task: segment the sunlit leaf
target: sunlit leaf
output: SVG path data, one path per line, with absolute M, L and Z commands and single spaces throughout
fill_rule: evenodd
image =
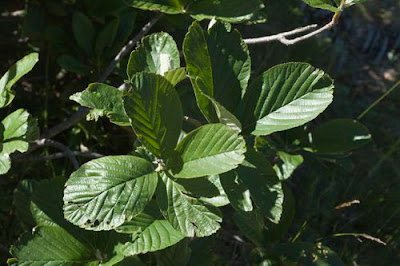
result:
M 7 173 L 11 167 L 11 160 L 9 156 L 9 154 L 5 153 L 0 153 L 0 175 Z
M 222 220 L 221 215 L 218 209 L 212 206 L 203 204 L 202 202 L 195 198 L 189 197 L 183 193 L 175 182 L 165 174 L 161 178 L 161 180 L 157 189 L 157 201 L 163 215 L 171 224 L 175 229 L 181 232 L 188 237 L 194 237 L 192 236 L 203 237 L 214 234 L 220 227 L 220 223 Z
M 274 67 L 265 72 L 262 76 L 255 80 L 248 88 L 239 112 L 245 131 L 253 130 L 252 135 L 268 135 L 280 131 L 286 130 L 300 126 L 314 119 L 329 106 L 333 99 L 333 82 L 329 76 L 322 71 L 313 67 L 306 63 L 286 63 Z
M 244 154 L 246 150 L 246 146 L 243 137 L 239 136 L 237 132 L 226 125 L 220 124 L 209 124 L 201 127 L 191 132 L 177 145 L 177 150 L 181 156 L 183 164 L 182 169 L 173 176 L 180 178 L 193 178 L 224 173 L 237 167 L 244 159 Z
M 187 78 L 186 71 L 186 69 L 182 67 L 180 68 L 174 69 L 167 71 L 169 72 L 164 73 L 164 78 L 168 80 L 173 86 L 177 85 L 177 84 Z
M 0 109 L 10 104 L 12 100 L 13 100 L 15 96 L 15 92 L 11 90 L 11 87 L 23 76 L 30 72 L 38 61 L 38 53 L 31 53 L 15 63 L 2 77 L 0 80 Z
M 114 87 L 104 84 L 98 83 L 94 83 L 89 85 L 87 89 L 81 92 L 76 93 L 70 97 L 70 99 L 77 102 L 81 105 L 87 107 L 91 109 L 87 117 L 88 120 L 96 120 L 100 117 L 105 115 L 109 118 L 112 123 L 122 126 L 130 126 L 129 120 L 125 113 L 122 100 L 123 92 Z
M 180 57 L 178 48 L 173 38 L 169 34 L 161 32 L 162 33 L 155 33 L 144 37 L 138 47 L 131 54 L 127 67 L 127 76 L 132 80 L 134 75 L 139 72 L 148 72 L 163 75 L 168 71 L 176 69 L 180 67 Z
M 184 235 L 180 232 L 173 228 L 169 222 L 165 220 L 155 220 L 149 225 L 141 232 L 136 235 L 133 243 L 129 242 L 116 248 L 122 250 L 118 252 L 120 252 L 125 256 L 131 256 L 155 251 L 164 249 L 177 243 L 183 239 Z
M 155 191 L 157 184 L 157 175 L 154 171 L 153 165 L 147 160 L 132 156 L 109 156 L 90 161 L 82 166 L 75 172 L 71 176 L 67 182 L 64 192 L 64 212 L 65 218 L 74 224 L 79 226 L 88 230 L 108 230 L 113 229 L 127 221 L 131 220 L 134 216 L 142 212 L 151 199 Z
M 277 164 L 276 163 L 273 167 L 278 176 L 281 181 L 285 180 L 291 177 L 294 171 L 302 164 L 304 160 L 302 156 L 300 155 L 293 155 L 280 151 L 276 153 L 280 160 Z

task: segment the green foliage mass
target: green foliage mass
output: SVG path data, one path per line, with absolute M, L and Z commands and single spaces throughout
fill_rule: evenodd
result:
M 43 106 L 33 109 L 35 116 L 11 103 L 22 92 L 10 88 L 31 71 L 38 61 L 38 53 L 31 53 L 12 65 L 0 80 L 0 165 L 0 180 L 12 180 L 15 184 L 13 211 L 18 222 L 20 237 L 13 237 L 7 261 L 9 265 L 231 265 L 235 257 L 224 256 L 225 248 L 232 241 L 240 247 L 239 265 L 344 265 L 349 262 L 349 256 L 326 238 L 338 236 L 354 236 L 379 243 L 383 241 L 367 234 L 327 230 L 319 220 L 322 215 L 329 219 L 336 202 L 314 208 L 318 198 L 335 183 L 328 178 L 340 169 L 351 168 L 351 157 L 370 146 L 373 131 L 354 118 L 331 118 L 328 108 L 333 108 L 339 91 L 335 82 L 327 72 L 295 57 L 291 60 L 259 61 L 266 55 L 273 57 L 275 46 L 267 42 L 263 49 L 249 47 L 242 35 L 250 35 L 247 30 L 266 20 L 268 7 L 260 0 L 237 1 L 233 0 L 122 0 L 48 1 L 29 1 L 21 33 L 28 38 L 30 47 L 39 53 L 44 66 Z M 331 11 L 335 19 L 347 8 L 364 1 L 334 0 L 304 0 L 303 8 L 316 12 L 313 8 Z M 47 130 L 53 118 L 72 114 L 73 123 L 53 134 Z M 161 19 L 152 33 L 146 33 L 153 25 L 148 24 L 140 28 L 154 11 L 159 13 L 154 21 Z M 25 170 L 14 167 L 14 163 L 28 165 Z M 140 38 L 129 41 L 130 37 L 139 32 Z M 111 62 L 112 73 L 104 76 Z M 32 169 L 36 161 L 47 161 Z M 39 123 L 43 128 L 44 134 L 39 136 Z M 129 59 L 123 58 L 133 46 Z M 65 158 L 62 164 L 51 160 Z M 328 197 L 341 193 L 335 189 Z M 85 116 L 87 121 L 80 121 L 80 115 Z M 65 130 L 72 125 L 71 133 Z M 54 88 L 61 85 L 63 91 Z M 44 151 L 36 151 L 48 145 Z

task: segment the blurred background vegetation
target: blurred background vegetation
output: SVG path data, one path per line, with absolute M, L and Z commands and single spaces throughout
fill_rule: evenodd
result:
M 361 122 L 370 129 L 374 142 L 348 156 L 321 158 L 305 154 L 305 163 L 296 171 L 289 184 L 294 194 L 296 209 L 293 223 L 283 242 L 292 239 L 310 242 L 320 242 L 336 251 L 347 265 L 400 265 L 400 89 L 395 91 L 362 118 Z M 118 1 L 92 0 L 17 0 L 0 2 L 0 73 L 4 73 L 12 63 L 32 51 L 40 51 L 40 61 L 32 73 L 20 81 L 16 98 L 11 107 L 0 110 L 0 118 L 16 108 L 24 107 L 39 120 L 40 128 L 44 130 L 55 125 L 76 111 L 77 105 L 68 99 L 70 95 L 86 88 L 87 84 L 97 80 L 101 72 L 131 36 L 135 34 L 154 14 L 129 8 L 119 8 Z M 276 64 L 289 61 L 306 61 L 322 69 L 334 78 L 336 86 L 334 103 L 313 124 L 333 118 L 355 118 L 400 79 L 400 0 L 370 0 L 345 11 L 338 25 L 328 32 L 293 46 L 287 47 L 279 43 L 258 44 L 250 46 L 253 72 L 257 74 Z M 9 257 L 8 248 L 26 228 L 19 221 L 14 205 L 23 203 L 14 200 L 13 192 L 20 181 L 27 178 L 40 179 L 69 175 L 73 169 L 67 160 L 39 161 L 16 161 L 7 176 L 0 176 L 0 261 Z M 299 0 L 265 0 L 267 22 L 254 25 L 235 25 L 245 37 L 255 37 L 277 33 L 313 23 L 324 24 L 330 20 L 330 12 L 309 8 Z M 129 133 L 114 126 L 104 119 L 96 123 L 83 121 L 55 138 L 76 150 L 87 150 L 108 154 L 122 154 L 132 151 L 133 143 Z M 204 247 L 195 254 L 189 265 L 207 265 L 201 258 L 210 259 L 208 248 L 213 251 L 215 264 L 243 265 L 249 262 L 249 258 L 262 256 L 253 252 L 250 244 L 229 219 L 224 219 L 224 229 L 212 238 L 199 241 L 198 245 Z M 170 33 L 180 46 L 192 19 L 182 16 L 164 16 L 151 32 L 164 31 Z M 118 66 L 107 82 L 118 86 L 123 76 L 127 57 Z M 77 39 L 73 34 L 78 24 L 90 28 L 92 35 L 83 35 Z M 341 233 L 362 233 L 381 239 L 386 245 L 364 237 L 348 236 Z M 288 146 L 291 132 L 280 135 L 276 145 Z M 178 87 L 182 98 L 191 93 L 187 84 L 183 83 Z M 360 202 L 344 209 L 335 207 L 355 200 Z M 185 108 L 196 110 L 194 103 L 184 102 Z M 44 154 L 54 152 L 49 148 L 38 152 Z

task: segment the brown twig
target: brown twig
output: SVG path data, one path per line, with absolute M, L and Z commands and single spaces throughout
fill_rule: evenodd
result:
M 184 116 L 183 119 L 184 121 L 189 123 L 193 125 L 197 128 L 202 126 L 202 123 L 199 121 L 193 118 L 186 116 Z
M 261 37 L 257 38 L 253 38 L 245 39 L 245 43 L 250 44 L 254 44 L 265 43 L 269 42 L 278 41 L 287 46 L 296 44 L 297 43 L 308 39 L 323 32 L 332 28 L 332 27 L 337 23 L 332 20 L 331 22 L 320 28 L 307 34 L 293 39 L 289 39 L 289 37 L 293 37 L 291 36 L 316 28 L 318 25 L 315 24 L 295 29 L 294 30 L 274 35 Z
M 278 41 L 287 46 L 295 44 L 308 39 L 330 29 L 336 25 L 345 5 L 345 0 L 342 0 L 341 4 L 339 7 L 339 11 L 334 14 L 331 21 L 322 27 L 306 34 L 292 39 L 289 38 L 301 33 L 303 33 L 318 27 L 318 25 L 314 24 L 299 28 L 286 32 L 281 33 L 269 36 L 260 37 L 256 38 L 249 38 L 244 40 L 245 43 L 250 44 L 254 44 L 265 43 L 269 42 Z
M 17 161 L 44 161 L 60 159 L 67 157 L 67 155 L 65 153 L 61 152 L 57 153 L 51 154 L 50 155 L 40 156 L 28 156 L 25 158 L 21 158 L 14 160 Z M 71 151 L 74 156 L 77 157 L 83 157 L 92 159 L 104 157 L 104 155 L 99 153 L 91 152 L 87 152 Z
M 47 139 L 44 139 L 36 141 L 36 144 L 39 146 L 44 146 L 53 147 L 63 151 L 65 157 L 68 157 L 72 164 L 75 170 L 76 170 L 79 168 L 79 164 L 74 154 L 68 147 L 61 143 L 53 140 Z
M 102 75 L 100 77 L 98 82 L 104 82 L 107 78 L 110 75 L 117 64 L 123 58 L 128 54 L 140 39 L 146 35 L 151 28 L 157 23 L 162 16 L 162 14 L 158 14 L 145 25 L 143 27 L 140 32 L 131 39 L 120 51 L 115 57 L 113 60 L 104 71 Z

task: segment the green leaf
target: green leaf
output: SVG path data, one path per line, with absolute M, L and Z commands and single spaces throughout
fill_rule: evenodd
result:
M 267 21 L 267 13 L 262 11 L 264 10 L 260 10 L 243 16 L 233 17 L 214 17 L 212 18 L 206 15 L 193 15 L 191 16 L 197 20 L 210 19 L 212 20 L 213 18 L 226 22 L 234 24 L 245 23 L 245 25 L 250 25 L 264 23 Z
M 162 219 L 162 214 L 160 212 L 157 204 L 155 200 L 153 200 L 146 206 L 145 210 L 134 217 L 129 221 L 127 221 L 115 229 L 118 232 L 127 234 L 131 234 L 134 236 L 139 233 L 143 231 L 144 229 L 148 227 L 156 220 L 160 220 L 161 217 Z
M 34 227 L 36 224 L 31 213 L 30 208 L 31 198 L 34 190 L 39 183 L 35 180 L 29 179 L 25 179 L 20 182 L 15 190 L 13 195 L 15 206 L 15 211 L 17 218 L 30 228 Z
M 11 87 L 23 76 L 30 72 L 38 61 L 38 53 L 31 53 L 15 63 L 2 77 L 0 80 L 0 109 L 10 104 L 15 96 L 15 92 L 11 90 Z
M 230 20 L 233 18 L 249 15 L 265 7 L 261 0 L 249 0 L 245 1 L 241 0 L 221 0 L 217 1 L 211 0 L 204 0 L 202 1 L 191 1 L 189 8 L 189 13 L 200 16 L 195 16 L 196 19 L 203 19 L 207 18 L 210 19 L 216 17 L 221 20 Z
M 255 210 L 251 212 L 235 211 L 233 216 L 233 220 L 243 234 L 258 246 L 263 246 L 264 242 L 264 219 L 262 215 L 257 211 Z
M 127 96 L 123 97 L 125 110 L 130 120 L 131 125 L 138 138 L 146 147 L 152 153 L 159 158 L 166 158 L 173 153 L 181 131 L 183 116 L 181 104 L 179 97 L 173 86 L 164 78 L 156 74 L 143 72 L 137 74 L 132 77 L 132 87 Z
M 219 195 L 219 191 L 217 187 L 209 180 L 209 177 L 201 177 L 203 178 L 187 179 L 179 179 L 175 180 L 176 185 L 178 185 L 180 190 L 184 192 L 187 195 L 194 197 L 202 197 L 209 198 L 214 197 Z
M 204 202 L 212 205 L 216 207 L 222 207 L 227 205 L 230 203 L 228 198 L 222 186 L 220 178 L 218 175 L 214 175 L 203 178 L 199 178 L 197 179 L 207 180 L 212 183 L 214 187 L 218 190 L 218 195 L 210 196 L 203 196 L 199 198 L 200 200 Z M 177 179 L 179 180 L 183 180 L 192 181 L 195 179 Z
M 3 133 L 1 137 L 2 141 L 1 153 L 10 154 L 16 151 L 24 152 L 28 150 L 29 146 L 28 140 L 29 141 L 33 140 L 31 138 L 36 136 L 38 134 L 31 134 L 35 131 L 38 130 L 36 122 L 32 119 L 27 111 L 23 109 L 18 109 L 9 115 L 1 121 L 1 124 L 4 129 Z
M 333 98 L 333 82 L 329 76 L 322 71 L 306 63 L 286 63 L 274 67 L 265 72 L 249 86 L 239 111 L 244 128 L 251 129 L 256 121 L 255 130 L 251 133 L 254 135 L 266 135 L 300 126 L 314 119 L 329 106 Z
M 230 112 L 223 106 L 214 99 L 206 94 L 202 94 L 211 101 L 214 107 L 217 116 L 220 123 L 228 126 L 239 133 L 241 132 L 242 128 L 242 126 L 239 120 Z
M 282 186 L 284 194 L 284 199 L 282 207 L 283 211 L 279 222 L 280 223 L 276 224 L 267 220 L 266 225 L 267 229 L 265 233 L 265 238 L 269 243 L 274 242 L 279 242 L 285 235 L 288 232 L 293 220 L 295 213 L 295 200 L 290 188 L 290 187 L 283 183 Z
M 218 209 L 212 206 L 203 204 L 202 202 L 195 198 L 190 197 L 184 194 L 176 183 L 165 174 L 160 179 L 159 185 L 157 189 L 157 202 L 164 217 L 170 222 L 173 227 L 188 237 L 194 237 L 192 236 L 202 237 L 209 236 L 215 233 L 220 227 L 220 223 L 222 220 L 221 215 Z
M 281 161 L 276 164 L 273 167 L 277 175 L 281 181 L 285 180 L 291 177 L 294 171 L 302 164 L 304 160 L 302 156 L 300 155 L 293 155 L 283 152 L 280 151 L 276 153 L 280 160 Z
M 187 78 L 186 71 L 186 69 L 182 67 L 180 68 L 170 70 L 164 74 L 164 78 L 168 80 L 173 86 L 175 86 L 182 81 Z
M 217 22 L 207 32 L 203 30 L 198 22 L 194 22 L 190 27 L 188 32 L 184 40 L 183 51 L 187 64 L 187 68 L 195 93 L 198 105 L 204 115 L 208 121 L 213 122 L 218 121 L 211 101 L 202 94 L 205 94 L 213 98 L 222 105 L 229 111 L 233 112 L 237 107 L 242 95 L 246 89 L 250 76 L 250 58 L 248 49 L 241 36 L 237 30 L 231 30 L 230 25 Z
M 212 205 L 218 207 L 224 206 L 229 204 L 229 201 L 224 190 L 223 190 L 220 179 L 218 175 L 212 175 L 212 176 L 190 179 L 178 179 L 174 181 L 178 184 L 181 185 L 180 189 L 187 195 L 198 198 L 202 201 Z
M 315 244 L 311 243 L 301 242 L 292 243 L 280 244 L 276 245 L 273 249 L 277 255 L 284 257 L 289 260 L 296 263 L 301 263 L 302 265 L 319 266 L 327 266 L 325 265 L 334 266 L 343 266 L 345 265 L 340 259 L 336 253 L 329 248 L 321 245 L 320 243 Z
M 18 259 L 18 265 L 35 265 L 39 266 L 50 265 L 91 265 L 99 260 L 96 255 L 95 250 L 91 249 L 87 245 L 76 238 L 60 227 L 41 227 L 34 229 L 33 233 L 27 233 L 23 234 L 15 245 L 11 247 L 11 254 Z
M 205 125 L 187 134 L 183 140 L 178 145 L 176 149 L 181 156 L 183 164 L 182 169 L 173 176 L 179 178 L 193 178 L 211 175 L 217 175 L 231 170 L 237 167 L 244 159 L 244 154 L 246 151 L 246 145 L 243 137 L 239 136 L 237 132 L 225 125 L 221 124 L 208 124 L 210 125 Z
M 262 9 L 264 6 L 260 0 L 250 0 L 246 1 L 238 0 L 222 0 L 218 1 L 208 0 L 197 1 L 189 0 L 129 0 L 128 3 L 137 8 L 154 11 L 160 11 L 169 14 L 189 14 L 194 15 L 198 19 L 212 18 L 217 17 L 222 20 L 234 17 L 238 17 L 247 15 Z
M 244 211 L 245 212 L 249 212 L 253 210 L 253 206 L 251 198 L 250 192 L 246 186 L 242 182 L 238 177 L 236 171 L 231 171 L 221 175 L 221 183 L 226 194 L 233 208 Z
M 100 57 L 102 56 L 105 49 L 107 49 L 111 48 L 116 37 L 118 31 L 119 23 L 119 19 L 115 18 L 106 25 L 99 33 L 96 40 L 95 45 L 95 51 L 96 55 Z
M 120 21 L 118 31 L 114 42 L 112 46 L 108 51 L 107 49 L 107 57 L 110 58 L 114 57 L 121 49 L 127 42 L 129 37 L 132 35 L 135 26 L 136 18 L 136 11 L 129 9 L 128 8 L 125 12 L 121 13 L 120 12 L 119 19 Z M 111 1 L 107 1 L 108 4 Z
M 57 58 L 57 62 L 59 66 L 67 71 L 72 72 L 83 75 L 86 75 L 90 73 L 91 69 L 91 67 L 85 64 L 80 60 L 77 58 L 73 56 L 68 54 L 63 54 L 65 55 L 62 55 Z
M 9 156 L 9 154 L 0 152 L 0 175 L 6 174 L 10 169 L 11 167 L 11 160 Z
M 29 146 L 28 142 L 34 140 L 38 138 L 39 132 L 37 121 L 31 117 L 27 111 L 23 109 L 18 109 L 9 115 L 1 121 L 0 126 L 0 175 L 4 174 L 8 172 L 11 166 L 11 161 L 9 155 L 15 151 L 24 152 L 28 150 Z
M 22 109 L 18 109 L 9 115 L 4 119 L 3 119 L 1 123 L 5 130 L 4 130 L 2 138 L 3 141 L 10 141 L 16 139 L 23 138 L 25 135 L 28 129 L 28 122 L 29 114 L 26 110 Z
M 282 190 L 282 186 L 280 182 L 268 160 L 267 160 L 260 154 L 253 151 L 246 152 L 246 160 L 235 170 L 239 178 L 242 182 L 250 191 L 251 197 L 256 205 L 264 216 L 274 223 L 278 223 L 282 213 L 282 207 L 284 195 Z
M 145 10 L 158 11 L 169 14 L 177 14 L 184 13 L 185 11 L 184 6 L 191 0 L 127 0 L 129 1 L 125 1 L 134 7 Z
M 29 213 L 29 204 L 35 223 L 35 227 L 32 234 L 26 234 L 21 237 L 19 242 L 12 250 L 16 250 L 15 254 L 20 264 L 25 265 L 85 265 L 84 262 L 93 260 L 95 266 L 100 262 L 107 264 L 108 260 L 116 262 L 122 259 L 120 254 L 115 254 L 114 246 L 119 243 L 129 241 L 128 235 L 117 234 L 113 231 L 107 232 L 97 232 L 87 231 L 74 226 L 64 219 L 63 210 L 63 192 L 65 180 L 62 176 L 50 179 L 44 179 L 39 182 L 29 182 L 29 186 L 21 193 L 19 193 L 15 196 L 23 196 L 24 200 L 19 203 L 21 204 L 25 203 L 24 211 Z
M 143 211 L 143 212 L 134 217 L 132 220 L 128 221 L 121 225 L 116 228 L 115 230 L 120 233 L 129 234 L 135 236 L 140 233 L 146 228 L 152 224 L 156 219 L 152 216 L 146 213 L 146 211 Z
M 185 239 L 174 245 L 168 248 L 156 253 L 157 266 L 172 266 L 174 265 L 179 266 L 177 265 L 182 266 L 188 265 L 191 255 L 191 249 L 189 246 L 189 239 Z
M 80 12 L 76 11 L 73 13 L 72 22 L 72 28 L 75 39 L 76 42 L 81 49 L 85 52 L 88 57 L 93 56 L 94 41 L 96 33 L 95 30 L 94 26 L 90 19 L 84 14 Z
M 70 97 L 71 100 L 75 101 L 83 106 L 87 107 L 91 109 L 87 117 L 88 120 L 97 120 L 99 117 L 104 115 L 108 117 L 112 123 L 121 126 L 130 126 L 129 120 L 125 113 L 122 100 L 123 92 L 114 87 L 104 84 L 98 83 L 94 83 L 89 85 L 87 89 L 81 92 L 75 94 Z
M 368 129 L 364 125 L 359 122 L 355 120 L 349 119 L 334 119 L 322 124 L 315 129 L 311 133 L 311 146 L 316 152 L 325 154 L 344 153 L 352 151 L 361 147 L 365 145 L 371 141 L 371 135 Z
M 63 206 L 63 192 L 66 179 L 62 177 L 55 177 L 57 178 L 47 179 L 42 180 L 37 184 L 35 186 L 31 198 L 30 207 L 30 211 L 37 226 L 60 226 L 65 229 L 71 227 L 71 224 L 65 220 L 64 215 L 62 210 Z
M 151 199 L 155 191 L 157 184 L 157 175 L 154 171 L 153 165 L 147 160 L 132 156 L 108 156 L 102 158 L 93 160 L 83 165 L 75 172 L 71 176 L 67 182 L 64 194 L 64 212 L 65 218 L 74 224 L 79 226 L 88 230 L 111 230 L 127 221 L 131 220 L 134 216 L 142 212 Z
M 338 8 L 333 5 L 331 0 L 303 0 L 303 2 L 304 2 L 310 6 L 315 7 L 313 8 L 318 8 L 328 10 L 332 12 L 338 12 L 339 10 Z
M 146 253 L 164 249 L 177 243 L 183 239 L 184 235 L 172 227 L 172 226 L 168 221 L 164 220 L 155 220 L 140 233 L 136 237 L 133 242 L 129 242 L 116 248 L 125 256 L 133 256 L 139 254 L 144 254 Z
M 180 57 L 178 48 L 173 38 L 169 34 L 161 32 L 162 33 L 155 33 L 147 36 L 142 39 L 140 45 L 131 54 L 127 67 L 127 74 L 130 80 L 133 79 L 135 74 L 142 71 L 163 75 L 168 71 L 176 69 L 180 67 Z

